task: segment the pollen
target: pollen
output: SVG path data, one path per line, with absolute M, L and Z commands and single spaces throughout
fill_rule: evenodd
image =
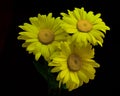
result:
M 55 37 L 53 32 L 52 31 L 48 29 L 43 29 L 45 30 L 41 30 L 38 35 L 38 38 L 41 43 L 46 45 L 52 43 L 54 41 L 54 37 Z
M 89 21 L 85 20 L 79 20 L 77 24 L 77 26 L 78 30 L 84 32 L 88 32 L 92 29 L 92 25 Z
M 79 71 L 81 67 L 81 63 L 80 58 L 79 56 L 75 54 L 70 54 L 72 55 L 69 55 L 67 62 L 69 70 L 74 72 Z

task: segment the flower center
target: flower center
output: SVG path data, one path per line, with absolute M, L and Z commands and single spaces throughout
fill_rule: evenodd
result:
M 38 35 L 38 38 L 40 42 L 47 45 L 48 44 L 52 43 L 53 40 L 54 42 L 54 35 L 52 31 L 48 29 L 43 29 L 45 30 L 41 30 Z
M 81 65 L 80 58 L 79 56 L 75 54 L 70 54 L 72 55 L 69 55 L 67 62 L 69 70 L 71 71 L 75 71 L 73 72 L 80 70 Z
M 79 31 L 85 32 L 89 32 L 92 28 L 92 24 L 86 20 L 79 20 L 77 24 L 77 27 Z

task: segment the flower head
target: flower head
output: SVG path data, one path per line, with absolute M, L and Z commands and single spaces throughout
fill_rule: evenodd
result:
M 25 46 L 28 52 L 29 50 L 29 53 L 33 53 L 35 55 L 35 59 L 37 60 L 39 59 L 41 55 L 46 59 L 44 60 L 48 60 L 51 54 L 56 50 L 57 46 L 58 45 L 60 41 L 62 41 L 66 40 L 67 33 L 64 33 L 66 32 L 62 30 L 60 26 L 61 22 L 60 18 L 58 17 L 56 18 L 52 17 L 52 13 L 49 13 L 48 16 L 44 15 L 38 14 L 38 17 L 32 17 L 29 19 L 31 24 L 27 23 L 23 23 L 25 24 L 23 25 L 18 26 L 25 31 L 19 32 L 18 40 L 25 40 L 25 41 L 22 45 L 24 48 Z
M 94 15 L 92 11 L 89 11 L 88 13 L 83 9 L 85 8 L 78 9 L 80 8 L 76 8 L 72 11 L 68 10 L 68 14 L 64 13 L 61 13 L 63 21 L 63 24 L 61 25 L 64 30 L 68 33 L 72 33 L 73 34 L 72 37 L 73 41 L 75 41 L 81 45 L 81 46 L 85 45 L 85 46 L 89 43 L 93 44 L 91 45 L 96 45 L 98 44 L 102 46 L 103 42 L 103 38 L 105 37 L 106 31 L 106 30 L 110 30 L 111 29 L 107 26 L 106 25 L 100 17 L 102 15 L 99 13 L 95 15 Z
M 96 62 L 93 60 L 94 56 L 94 50 L 91 45 L 89 45 L 85 47 L 79 47 L 78 44 L 73 43 L 68 43 L 66 42 L 62 43 L 61 42 L 61 47 L 60 47 L 61 49 L 60 50 L 55 52 L 51 57 L 52 61 L 50 62 L 49 62 L 48 66 L 52 66 L 51 72 L 58 72 L 57 79 L 59 82 L 59 88 L 61 84 L 66 84 L 66 88 L 70 91 L 74 89 L 78 88 L 78 87 L 83 85 L 83 82 L 88 83 L 89 81 L 89 79 L 94 79 L 95 75 L 95 68 L 99 67 L 100 65 Z

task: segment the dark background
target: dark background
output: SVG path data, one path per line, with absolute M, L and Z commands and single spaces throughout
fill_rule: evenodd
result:
M 0 68 L 4 70 L 2 71 L 4 83 L 2 81 L 3 87 L 2 89 L 5 89 L 5 93 L 8 93 L 17 96 L 21 94 L 22 95 L 30 95 L 35 94 L 32 96 L 38 96 L 36 95 L 43 96 L 47 96 L 47 89 L 48 91 L 47 83 L 42 76 L 38 73 L 33 64 L 34 55 L 30 55 L 26 52 L 24 48 L 21 47 L 22 42 L 17 40 L 18 33 L 20 30 L 17 25 L 21 25 L 25 22 L 29 22 L 29 17 L 35 17 L 39 13 L 48 15 L 47 14 L 52 11 L 54 17 L 56 17 L 60 16 L 60 12 L 67 12 L 67 9 L 72 10 L 73 10 L 75 6 L 79 8 L 84 7 L 86 11 L 93 11 L 95 14 L 100 13 L 102 14 L 101 17 L 106 24 L 107 25 L 111 28 L 111 30 L 107 32 L 106 36 L 104 40 L 103 48 L 99 47 L 96 47 L 96 49 L 95 60 L 99 63 L 100 63 L 101 67 L 96 70 L 96 75 L 95 79 L 91 81 L 87 84 L 85 84 L 79 88 L 71 92 L 63 91 L 62 96 L 102 96 L 106 94 L 110 96 L 114 96 L 113 93 L 113 74 L 114 70 L 113 63 L 113 58 L 112 54 L 113 50 L 113 40 L 112 36 L 113 30 L 113 14 L 112 9 L 113 11 L 112 5 L 113 3 L 108 0 L 13 0 L 3 0 L 5 1 L 0 1 L 0 53 L 1 65 L 5 66 Z

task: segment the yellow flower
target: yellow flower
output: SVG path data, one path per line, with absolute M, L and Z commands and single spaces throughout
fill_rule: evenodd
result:
M 49 62 L 48 66 L 52 66 L 51 72 L 58 72 L 57 79 L 59 82 L 59 86 L 60 88 L 61 84 L 66 84 L 66 88 L 70 91 L 72 91 L 74 89 L 78 88 L 78 87 L 83 85 L 84 81 L 86 83 L 88 83 L 90 79 L 93 80 L 95 76 L 95 72 L 96 72 L 95 68 L 98 68 L 100 65 L 96 62 L 93 60 L 94 56 L 94 50 L 91 45 L 89 45 L 85 47 L 78 47 L 78 45 L 74 43 L 70 44 L 69 44 L 65 42 L 63 43 L 62 41 L 61 46 L 61 47 L 60 51 L 56 51 L 51 57 L 52 62 Z
M 60 24 L 61 24 L 61 20 L 58 16 L 57 18 L 52 17 L 52 13 L 49 13 L 48 16 L 44 15 L 38 14 L 38 17 L 33 17 L 29 18 L 31 24 L 27 23 L 23 23 L 25 24 L 23 25 L 18 26 L 25 31 L 19 32 L 18 40 L 25 40 L 25 41 L 22 45 L 22 47 L 26 47 L 26 49 L 29 53 L 33 53 L 35 55 L 35 59 L 37 60 L 39 59 L 41 55 L 46 59 L 44 60 L 49 60 L 50 55 L 56 50 L 57 46 L 58 45 L 60 41 L 62 41 L 66 40 L 67 33 L 61 29 Z
M 100 17 L 102 15 L 99 13 L 95 15 L 94 15 L 92 11 L 89 11 L 88 13 L 84 10 L 83 6 L 81 9 L 77 8 L 76 8 L 72 11 L 68 10 L 68 14 L 64 13 L 61 13 L 63 21 L 63 24 L 61 25 L 64 30 L 69 33 L 70 33 L 74 34 L 72 35 L 72 39 L 79 43 L 81 46 L 85 45 L 85 46 L 89 43 L 93 44 L 91 45 L 96 45 L 98 44 L 102 46 L 103 42 L 103 38 L 105 37 L 106 31 L 106 30 L 110 30 L 111 29 L 107 26 L 106 25 Z

